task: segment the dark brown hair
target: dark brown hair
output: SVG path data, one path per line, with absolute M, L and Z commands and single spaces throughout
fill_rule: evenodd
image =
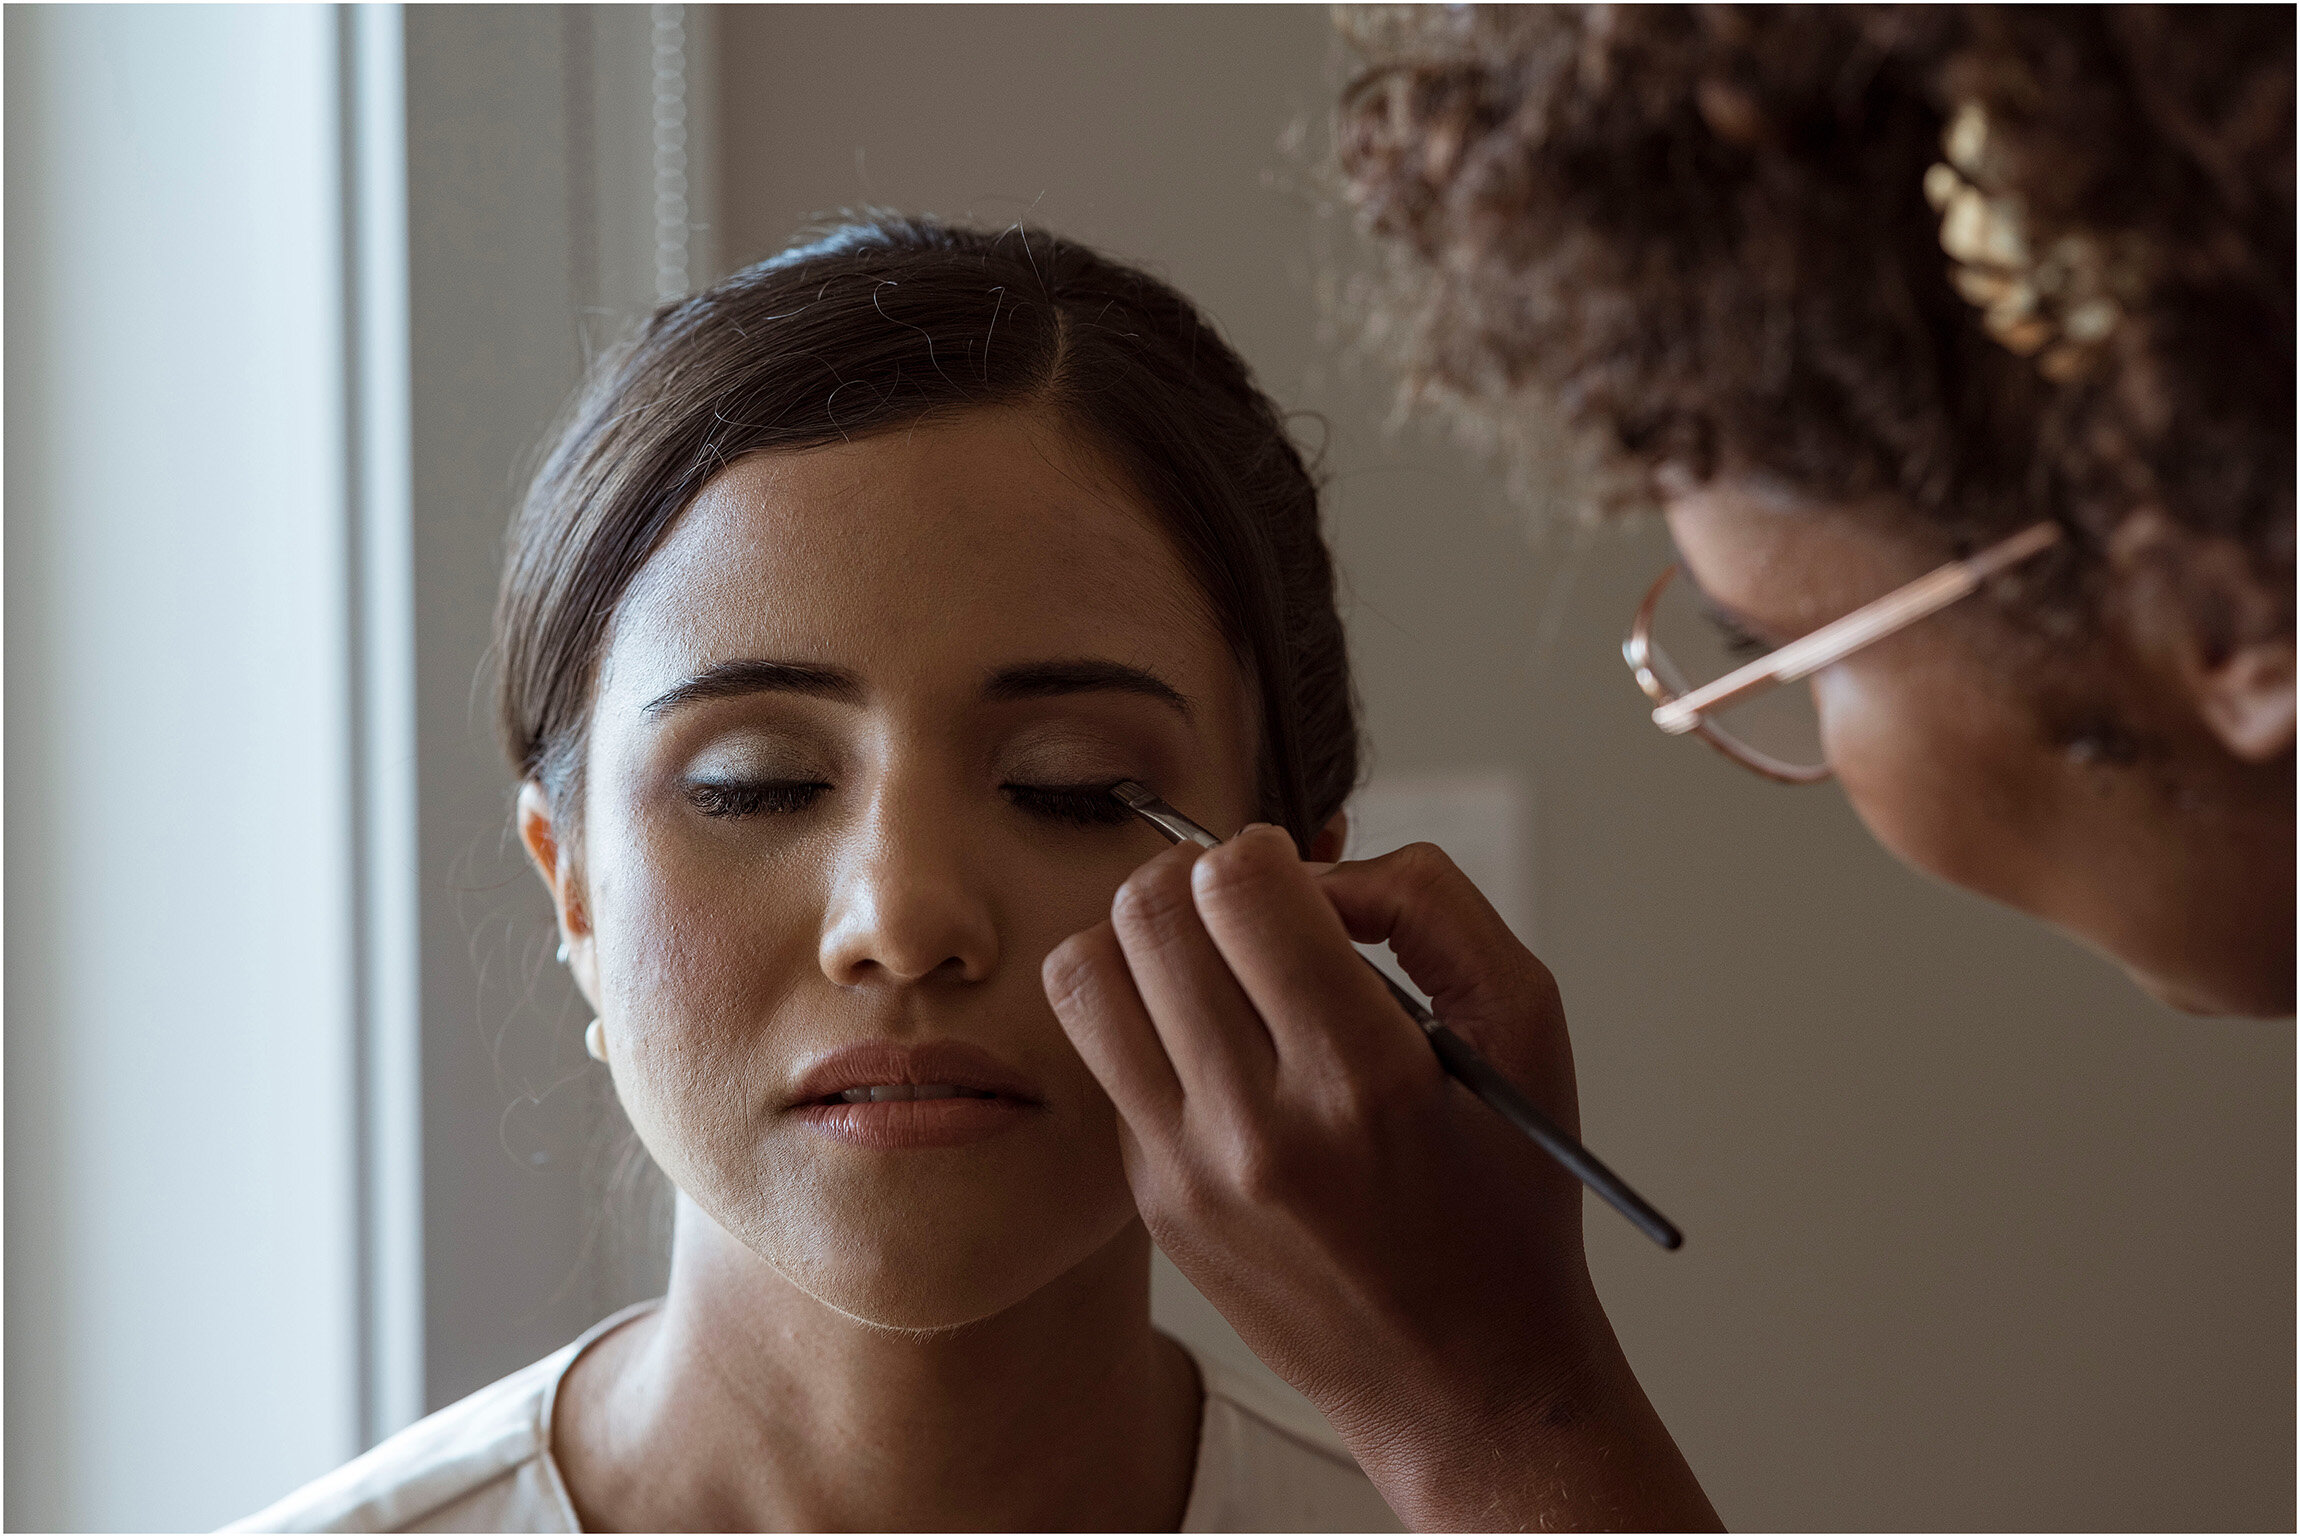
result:
M 595 369 L 513 524 L 495 621 L 500 736 L 515 771 L 540 783 L 560 818 L 579 825 L 584 750 L 600 653 L 618 600 L 694 496 L 718 470 L 748 454 L 799 449 L 876 434 L 937 414 L 1002 405 L 1042 405 L 1112 456 L 1163 524 L 1259 695 L 1259 814 L 1289 830 L 1303 849 L 1353 790 L 1359 760 L 1355 708 L 1316 486 L 1277 409 L 1196 307 L 1166 284 L 1078 244 L 1023 227 L 983 233 L 917 218 L 880 215 L 839 226 L 657 312 L 638 337 Z
M 2076 532 L 2060 576 L 2081 580 L 2124 515 L 2149 504 L 2191 532 L 2236 542 L 2291 624 L 2294 448 L 2294 16 L 2290 7 L 1525 7 L 1372 8 L 1345 24 L 1366 58 L 1336 121 L 1341 172 L 1364 223 L 1398 259 L 1386 311 L 1417 383 L 1504 422 L 1531 399 L 1567 421 L 1633 501 L 1658 465 L 1769 476 L 1830 503 L 1883 502 L 1945 542 L 1967 546 L 2049 515 Z M 1967 104 L 1986 115 L 1998 184 L 2040 252 L 2073 235 L 2145 253 L 2150 280 L 2086 370 L 2059 382 L 1991 337 L 1953 281 L 1925 183 L 1951 119 Z

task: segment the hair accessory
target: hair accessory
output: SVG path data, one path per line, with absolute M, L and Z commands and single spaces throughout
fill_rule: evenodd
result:
M 564 965 L 568 964 L 570 960 L 570 952 L 568 944 L 564 940 L 559 943 L 556 952 L 556 959 L 559 964 Z
M 1952 259 L 1951 280 L 1961 296 L 1983 312 L 1983 326 L 1993 338 L 2019 356 L 2036 358 L 2040 373 L 2056 384 L 2080 376 L 2144 293 L 2147 275 L 2144 246 L 2132 235 L 2114 240 L 2087 232 L 2068 232 L 2038 250 L 2023 198 L 2005 190 L 2003 145 L 1982 105 L 1969 100 L 1958 106 L 1942 138 L 1945 160 L 1929 167 L 1922 182 L 1926 199 L 1942 216 L 1940 244 Z
M 606 1039 L 603 1020 L 595 1017 L 586 1028 L 583 1036 L 587 1053 L 595 1060 L 605 1064 L 608 1060 L 606 1050 Z

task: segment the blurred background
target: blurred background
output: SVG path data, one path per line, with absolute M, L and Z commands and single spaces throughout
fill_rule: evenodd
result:
M 1204 303 L 1322 455 L 1373 761 L 1357 849 L 1434 836 L 1476 873 L 1560 978 L 1573 1024 L 1587 1138 L 1689 1233 L 1665 1256 L 1593 1204 L 1591 1259 L 1629 1355 L 1730 1525 L 1767 1528 L 2290 1529 L 2294 1521 L 2294 1038 L 2290 1025 L 2191 1021 L 2149 1003 L 2090 953 L 1904 870 L 1869 843 L 1834 790 L 1777 788 L 1653 729 L 1616 651 L 1631 608 L 1669 553 L 1655 526 L 1578 530 L 1574 485 L 1540 464 L 1518 483 L 1394 412 L 1392 383 L 1353 340 L 1348 297 L 1370 262 L 1322 187 L 1327 107 L 1348 66 L 1318 7 L 9 7 L 5 13 L 6 1526 L 201 1529 L 246 1513 L 660 1285 L 654 1203 L 623 1170 L 622 1125 L 586 1059 L 543 898 L 507 834 L 511 787 L 488 726 L 487 629 L 503 529 L 539 442 L 588 358 L 656 302 L 776 250 L 810 216 L 863 203 L 1054 228 L 1148 264 Z M 1221 1322 L 1169 1270 L 1157 1290 L 1167 1326 L 1234 1351 Z M 1273 1384 L 1272 1412 L 1315 1420 Z

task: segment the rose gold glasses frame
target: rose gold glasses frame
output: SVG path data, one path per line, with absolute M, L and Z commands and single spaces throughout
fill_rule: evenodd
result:
M 1706 685 L 1680 695 L 1656 672 L 1650 630 L 1659 599 L 1681 567 L 1672 564 L 1653 585 L 1637 611 L 1622 653 L 1642 690 L 1654 701 L 1653 722 L 1669 735 L 1693 734 L 1752 771 L 1779 782 L 1805 784 L 1830 778 L 1830 767 L 1787 764 L 1739 743 L 1704 717 L 1772 687 L 1801 680 L 1975 592 L 1989 578 L 2052 547 L 2063 537 L 2059 525 L 2041 521 L 1970 557 L 1950 563 Z

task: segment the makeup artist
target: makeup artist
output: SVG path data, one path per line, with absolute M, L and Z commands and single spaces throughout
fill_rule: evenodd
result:
M 1345 23 L 1364 61 L 1336 121 L 1341 169 L 1363 224 L 1398 256 L 1394 305 L 1420 391 L 1496 418 L 1545 409 L 1583 437 L 1623 506 L 1660 505 L 1684 563 L 1639 619 L 1641 682 L 1660 705 L 1895 592 L 1898 615 L 1834 646 L 1822 668 L 1699 710 L 1658 711 L 1746 768 L 1790 781 L 1834 777 L 1875 836 L 1900 859 L 2041 919 L 2113 958 L 2149 993 L 2195 1014 L 2284 1017 L 2294 1006 L 2294 14 L 2289 8 L 1765 9 L 1389 7 Z M 1416 1527 L 1710 1527 L 1717 1518 L 1624 1360 L 1584 1265 L 1579 1187 L 1448 1080 L 1347 941 L 1387 940 L 1442 1014 L 1572 1128 L 1575 1096 L 1566 1024 L 1551 977 L 1443 856 L 1423 847 L 1334 868 L 1305 863 L 1284 832 L 1260 828 L 1211 853 L 1177 847 L 1131 878 L 1106 921 L 1053 953 L 1044 977 L 1063 1024 L 1122 1112 L 1127 1175 L 1156 1239 L 1265 1360 L 1322 1407 L 1394 1509 Z M 1712 666 L 1652 628 L 1671 594 L 1701 593 L 1734 631 Z

